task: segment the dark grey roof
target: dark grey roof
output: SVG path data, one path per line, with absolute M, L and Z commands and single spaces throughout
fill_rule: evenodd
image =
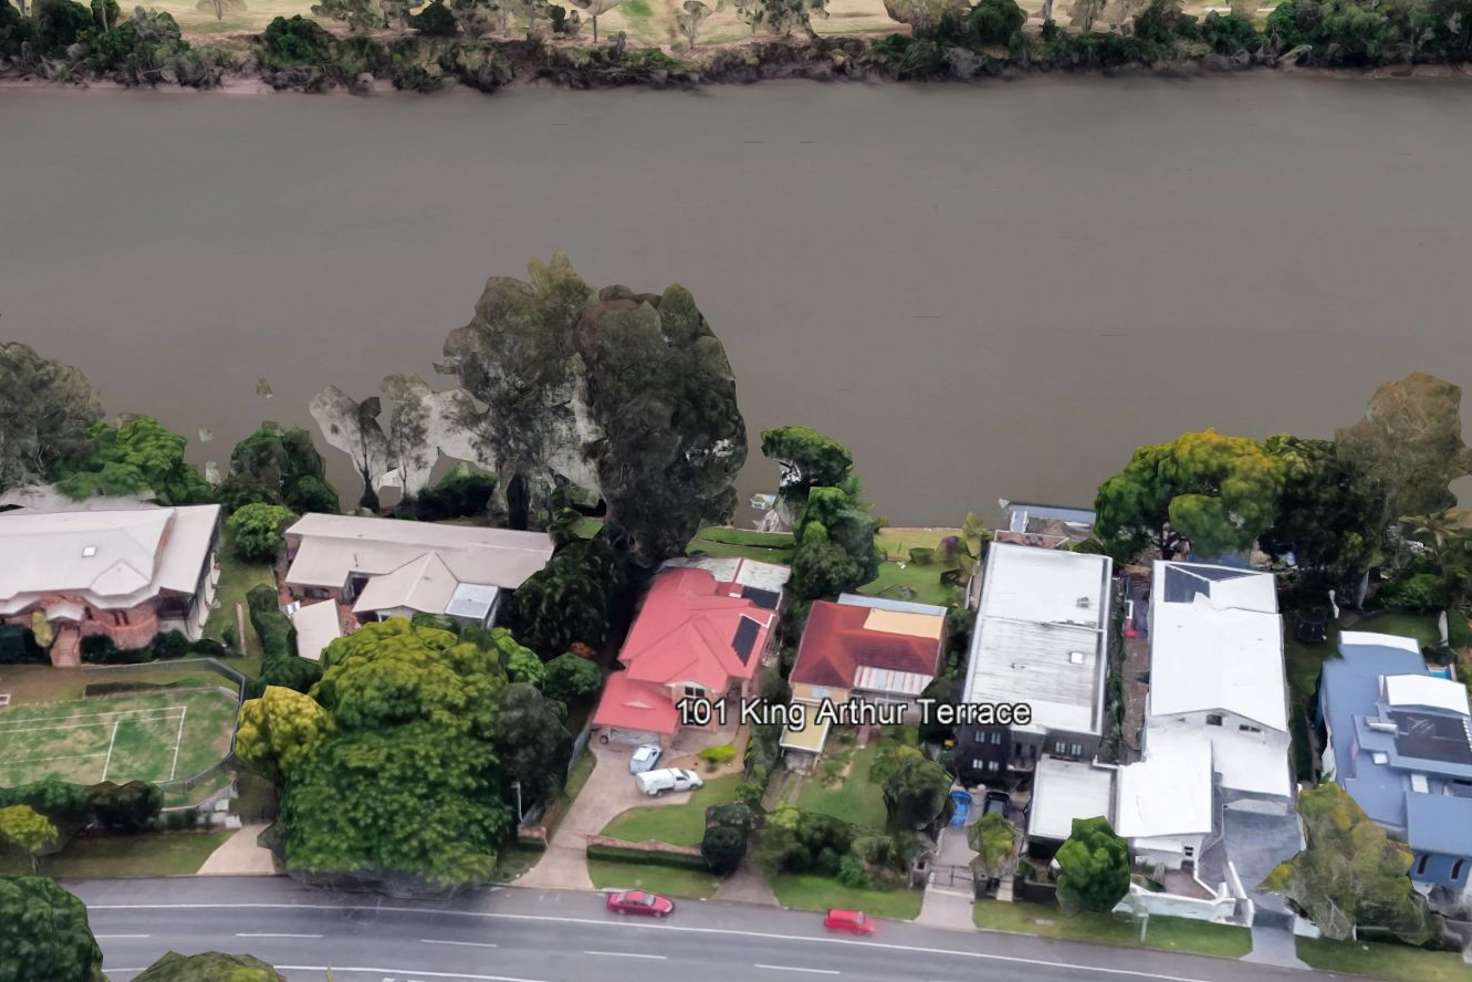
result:
M 743 586 L 741 593 L 742 597 L 751 601 L 759 607 L 769 610 L 776 610 L 781 597 L 780 592 L 766 590 L 750 586 Z

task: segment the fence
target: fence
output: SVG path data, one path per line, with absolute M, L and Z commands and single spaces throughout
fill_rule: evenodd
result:
M 243 673 L 210 657 L 169 660 L 165 663 L 145 663 L 134 665 L 115 665 L 83 668 L 83 672 L 97 672 L 158 671 L 160 667 L 191 666 L 204 669 L 233 683 L 237 709 L 243 701 L 248 680 Z M 195 774 L 158 785 L 166 793 L 187 793 L 213 779 L 228 768 L 233 767 L 239 723 L 237 714 L 236 724 L 232 729 L 227 753 L 219 760 Z M 124 692 L 157 691 L 180 688 L 179 681 L 162 683 L 142 681 L 111 681 L 87 684 L 84 688 L 84 698 Z

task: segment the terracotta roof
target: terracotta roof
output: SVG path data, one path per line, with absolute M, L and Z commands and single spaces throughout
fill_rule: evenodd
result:
M 913 631 L 915 627 L 882 611 L 867 607 L 816 600 L 812 605 L 790 678 L 793 683 L 851 688 L 860 668 L 866 667 L 933 677 L 938 670 L 943 644 L 940 631 L 919 633 L 896 633 L 875 628 L 905 626 Z M 906 618 L 919 618 L 924 615 L 912 615 Z
M 619 655 L 631 680 L 659 684 L 694 681 L 716 694 L 724 693 L 734 679 L 752 679 L 758 668 L 763 647 L 776 621 L 776 614 L 741 596 L 741 585 L 719 582 L 706 570 L 686 568 L 665 570 L 657 574 Z
M 649 731 L 672 735 L 678 727 L 677 711 L 666 690 L 661 687 L 631 680 L 625 672 L 615 672 L 608 680 L 590 725 Z

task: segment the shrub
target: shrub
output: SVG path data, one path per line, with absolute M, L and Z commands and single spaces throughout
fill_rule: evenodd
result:
M 91 800 L 86 786 L 66 782 L 55 776 L 49 776 L 39 781 L 10 788 L 0 787 L 0 808 L 16 805 L 26 805 L 47 818 L 62 831 L 79 829 L 91 821 Z
M 226 526 L 233 533 L 235 551 L 245 560 L 255 562 L 272 562 L 285 546 L 283 532 L 297 517 L 290 509 L 283 506 L 256 502 L 244 506 L 235 511 L 226 522 Z
M 1145 42 L 1163 47 L 1172 44 L 1177 38 L 1190 39 L 1198 36 L 1197 18 L 1184 13 L 1181 8 L 1180 0 L 1151 0 L 1144 10 L 1137 14 L 1134 21 L 1134 35 Z
M 759 811 L 765 790 L 762 784 L 752 781 L 745 781 L 737 785 L 735 790 L 736 800 L 745 805 L 754 812 Z
M 981 0 L 972 9 L 968 18 L 968 28 L 977 42 L 983 44 L 998 44 L 1007 43 L 1014 33 L 1020 30 L 1027 19 L 1027 15 L 1014 0 Z
M 736 748 L 731 745 L 718 745 L 706 748 L 698 753 L 699 759 L 706 763 L 709 770 L 715 770 L 721 765 L 734 759 L 736 755 Z
M 313 475 L 305 475 L 286 491 L 285 500 L 287 506 L 300 514 L 312 512 L 325 513 L 336 513 L 340 511 L 340 502 L 337 492 L 322 479 Z
M 62 53 L 66 48 L 80 39 L 83 32 L 91 29 L 95 22 L 93 13 L 89 8 L 70 0 L 37 0 L 33 12 L 35 28 L 35 43 L 39 53 L 53 55 Z
M 1260 44 L 1261 40 L 1252 21 L 1235 14 L 1210 12 L 1200 25 L 1199 34 L 1202 41 L 1211 46 L 1214 51 L 1224 54 L 1234 54 L 1246 50 L 1251 50 Z
M 919 566 L 927 566 L 933 564 L 935 549 L 928 547 L 912 547 L 908 553 L 910 562 Z
M 1375 596 L 1375 604 L 1380 607 L 1422 612 L 1442 609 L 1446 604 L 1447 599 L 1445 587 L 1442 577 L 1434 572 L 1424 571 L 1411 573 L 1395 580 L 1381 589 Z
M 110 782 L 104 782 L 91 786 L 88 790 L 90 808 L 95 819 L 109 830 L 135 832 L 144 828 L 158 816 L 163 804 L 163 792 L 157 785 L 140 781 L 131 781 L 121 785 Z
M 420 34 L 432 37 L 452 37 L 456 35 L 458 25 L 454 15 L 442 0 L 434 0 L 419 13 L 408 18 L 409 25 Z
M 43 663 L 49 660 L 46 651 L 37 644 L 33 632 L 20 625 L 0 625 L 0 664 Z
M 156 659 L 169 660 L 183 658 L 191 653 L 189 639 L 181 632 L 176 630 L 160 634 L 154 640 L 152 644 L 153 654 Z
M 270 22 L 262 36 L 262 62 L 271 67 L 320 64 L 329 60 L 333 44 L 333 36 L 314 20 L 298 15 L 289 18 L 277 17 Z
M 856 889 L 868 889 L 874 886 L 873 880 L 863 860 L 853 854 L 842 856 L 838 862 L 836 878 L 842 885 Z
M 603 678 L 599 665 L 570 651 L 546 662 L 542 686 L 544 694 L 567 705 L 594 695 L 601 689 Z

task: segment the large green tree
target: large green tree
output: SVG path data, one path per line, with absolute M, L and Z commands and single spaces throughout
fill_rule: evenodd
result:
M 1424 902 L 1415 891 L 1408 874 L 1414 857 L 1408 846 L 1390 837 L 1384 828 L 1372 820 L 1343 788 L 1331 781 L 1299 795 L 1298 810 L 1304 824 L 1307 847 L 1294 858 L 1277 866 L 1261 886 L 1285 895 L 1293 905 L 1311 919 L 1328 938 L 1342 941 L 1354 937 L 1354 928 L 1372 926 L 1392 931 L 1410 944 L 1424 944 L 1435 932 Z
M 1451 482 L 1472 472 L 1472 452 L 1462 442 L 1460 415 L 1461 388 L 1429 374 L 1416 372 L 1398 381 L 1383 384 L 1374 392 L 1364 417 L 1358 423 L 1337 432 L 1335 442 L 1340 457 L 1379 484 L 1383 491 L 1383 524 L 1409 516 L 1431 515 L 1455 505 L 1456 499 L 1450 489 Z
M 598 650 L 607 642 L 617 607 L 628 580 L 622 555 L 601 535 L 593 539 L 571 541 L 558 550 L 549 562 L 516 589 L 507 607 L 507 622 L 517 639 L 550 660 L 578 642 Z
M 498 691 L 506 684 L 501 652 L 439 629 L 397 618 L 367 625 L 327 646 L 322 655 L 324 671 L 307 704 L 274 688 L 243 706 L 238 751 L 244 760 L 278 776 L 282 785 L 280 849 L 288 872 L 333 880 L 352 878 L 368 884 L 392 883 L 411 888 L 454 889 L 485 882 L 514 824 L 507 777 L 493 746 Z
M 951 776 L 938 764 L 920 755 L 906 755 L 883 783 L 883 796 L 891 827 L 898 830 L 912 830 L 935 820 L 943 811 L 952 781 Z
M 708 806 L 705 813 L 705 828 L 701 843 L 701 853 L 712 873 L 718 876 L 728 875 L 736 870 L 745 855 L 749 839 L 754 823 L 754 816 L 749 806 L 739 801 Z
M 1128 845 L 1114 832 L 1106 817 L 1074 819 L 1070 837 L 1057 852 L 1056 860 L 1060 868 L 1057 896 L 1060 905 L 1069 913 L 1082 911 L 1100 913 L 1110 912 L 1129 891 L 1131 863 Z
M 1331 588 L 1358 578 L 1379 560 L 1384 533 L 1381 489 L 1354 463 L 1340 457 L 1333 442 L 1280 434 L 1269 437 L 1264 445 L 1269 455 L 1281 463 L 1284 478 L 1272 525 L 1259 536 L 1260 546 L 1271 555 L 1282 556 L 1292 552 L 1299 568 Z
M 230 474 L 217 491 L 220 500 L 232 510 L 252 502 L 263 502 L 285 506 L 296 512 L 336 512 L 340 510 L 338 495 L 326 480 L 324 462 L 307 431 L 300 427 L 283 428 L 279 423 L 268 421 L 236 445 L 231 455 Z
M 787 530 L 795 527 L 812 488 L 839 486 L 850 477 L 853 463 L 851 452 L 840 443 L 810 427 L 802 425 L 784 425 L 767 430 L 762 433 L 761 448 L 763 455 L 779 464 L 780 472 L 776 505 L 763 525 L 773 530 Z
M 1222 435 L 1210 429 L 1181 435 L 1171 442 L 1137 448 L 1124 469 L 1101 484 L 1096 499 L 1097 535 L 1112 553 L 1132 557 L 1153 544 L 1169 557 L 1184 540 L 1196 553 L 1208 556 L 1247 548 L 1273 523 L 1278 495 L 1283 482 L 1283 465 L 1256 439 Z
M 163 505 L 182 505 L 210 500 L 212 491 L 198 470 L 184 460 L 186 438 L 165 428 L 154 418 L 134 415 L 117 425 L 98 421 L 89 432 L 91 446 L 88 452 L 58 484 L 59 490 L 71 498 L 80 499 L 101 495 L 133 495 L 149 491 Z
M 226 523 L 233 536 L 234 548 L 241 558 L 254 563 L 271 563 L 285 547 L 284 530 L 298 517 L 291 510 L 283 506 L 261 502 L 255 502 L 241 507 L 232 514 Z
M 839 487 L 815 487 L 810 490 L 797 527 L 789 588 L 800 602 L 854 590 L 877 577 L 882 554 L 874 540 L 880 523 L 861 500 L 856 478 L 850 477 Z
M 567 704 L 593 696 L 600 690 L 603 680 L 602 671 L 596 663 L 569 651 L 546 662 L 543 689 L 548 697 Z
M 499 690 L 494 697 L 495 714 L 491 727 L 491 744 L 508 778 L 521 784 L 524 803 L 540 800 L 561 785 L 561 767 L 568 759 L 572 739 L 563 723 L 563 707 L 530 684 L 513 682 Z
M 1002 877 L 1015 858 L 1019 836 L 1018 829 L 1001 812 L 989 811 L 967 828 L 967 844 L 978 854 L 972 862 L 973 871 L 988 879 Z
M 67 464 L 85 456 L 90 447 L 90 429 L 102 416 L 101 406 L 86 376 L 77 368 L 38 355 L 32 348 L 18 342 L 0 342 L 0 491 L 29 482 L 53 479 Z
M 560 252 L 547 264 L 532 262 L 530 281 L 496 276 L 487 282 L 470 322 L 447 337 L 441 370 L 455 375 L 473 399 L 460 403 L 460 425 L 473 431 L 480 461 L 499 475 L 511 517 L 545 525 L 555 491 L 574 485 L 607 503 L 606 530 L 640 564 L 651 566 L 682 551 L 703 523 L 728 520 L 736 504 L 734 480 L 746 458 L 745 426 L 736 402 L 735 383 L 725 351 L 686 289 L 673 285 L 660 294 L 637 293 L 619 285 L 593 291 Z
M 80 900 L 49 878 L 30 876 L 0 876 L 0 982 L 107 982 L 101 968 L 103 957 L 90 928 L 86 908 Z
M 140 974 L 133 977 L 133 982 L 285 982 L 284 977 L 280 975 L 267 963 L 250 955 L 207 952 L 191 955 L 170 951 L 151 965 Z

